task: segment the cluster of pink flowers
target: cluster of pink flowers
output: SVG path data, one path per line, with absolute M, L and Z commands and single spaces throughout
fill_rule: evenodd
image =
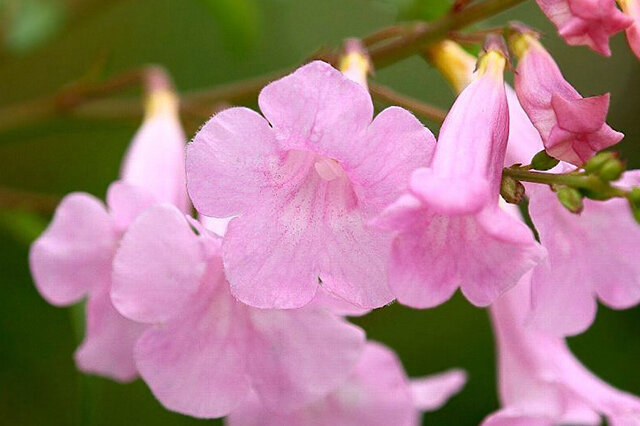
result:
M 625 31 L 630 48 L 639 59 L 640 57 L 640 0 L 617 0 L 622 10 L 616 8 L 616 0 L 535 0 L 543 12 L 557 28 L 560 36 L 570 45 L 584 45 L 605 56 L 611 56 L 611 50 L 609 44 L 609 38 L 619 32 Z
M 597 424 L 603 414 L 615 425 L 640 425 L 640 399 L 607 386 L 581 366 L 568 349 L 562 337 L 584 331 L 594 320 L 597 299 L 618 310 L 640 302 L 640 266 L 631 256 L 640 250 L 640 231 L 623 201 L 588 202 L 579 218 L 563 209 L 546 186 L 529 187 L 532 218 L 540 234 L 540 244 L 522 220 L 500 202 L 502 167 L 513 162 L 527 163 L 542 148 L 563 162 L 558 167 L 579 165 L 623 137 L 605 123 L 609 96 L 583 98 L 562 76 L 555 62 L 534 37 L 525 33 L 513 46 L 519 58 L 514 91 L 504 84 L 506 53 L 498 42 L 489 43 L 468 86 L 459 95 L 436 138 L 410 112 L 398 107 L 387 108 L 376 116 L 363 74 L 347 67 L 344 74 L 324 62 L 312 62 L 264 88 L 258 98 L 261 114 L 246 108 L 228 108 L 209 119 L 185 150 L 175 101 L 167 92 L 151 93 L 151 110 L 126 155 L 120 180 L 109 188 L 106 206 L 87 194 L 71 194 L 62 201 L 49 228 L 31 247 L 30 264 L 38 290 L 52 304 L 66 306 L 87 297 L 87 333 L 75 357 L 80 369 L 126 382 L 140 375 L 165 408 L 201 418 L 228 416 L 229 425 L 416 425 L 422 411 L 435 410 L 463 387 L 466 377 L 461 369 L 410 381 L 396 355 L 382 344 L 366 341 L 365 332 L 345 319 L 396 301 L 415 308 L 429 308 L 446 302 L 458 288 L 473 305 L 491 308 L 499 349 L 501 410 L 485 419 L 485 425 Z M 564 21 L 564 33 L 576 38 L 582 22 Z M 627 172 L 620 184 L 639 185 L 640 173 Z M 602 50 L 602 34 L 590 31 L 592 45 Z M 200 216 L 192 218 L 189 199 Z

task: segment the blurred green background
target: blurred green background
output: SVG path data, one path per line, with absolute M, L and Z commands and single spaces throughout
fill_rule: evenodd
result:
M 180 91 L 208 87 L 298 64 L 321 46 L 337 46 L 343 38 L 363 35 L 401 19 L 432 18 L 447 9 L 444 0 L 143 0 L 0 0 L 0 107 L 50 94 L 104 62 L 104 73 L 111 76 L 141 64 L 158 63 L 169 69 Z M 77 373 L 71 356 L 81 337 L 81 307 L 60 309 L 48 305 L 38 295 L 30 278 L 27 262 L 28 245 L 49 219 L 29 212 L 0 209 L 0 425 L 183 425 L 206 423 L 164 410 L 140 380 L 127 386 Z M 472 307 L 457 294 L 454 300 L 436 309 L 417 311 L 393 305 L 356 320 L 374 338 L 395 348 L 411 376 L 425 375 L 456 366 L 465 368 L 471 376 L 467 387 L 442 410 L 425 415 L 426 425 L 474 425 L 498 406 L 495 388 L 494 348 L 487 311 Z M 0 186 L 57 195 L 79 190 L 103 196 L 108 184 L 117 177 L 119 161 L 136 128 L 137 121 L 58 118 L 0 133 Z M 495 23 L 517 18 L 546 32 L 546 43 L 569 80 L 586 96 L 610 91 L 613 97 L 608 123 L 628 136 L 620 146 L 631 167 L 640 167 L 640 67 L 620 34 L 612 40 L 613 58 L 603 58 L 584 48 L 570 48 L 560 40 L 532 0 L 498 17 Z M 569 340 L 579 358 L 600 377 L 623 389 L 640 395 L 640 308 L 614 312 L 601 306 L 595 326 L 582 335 Z M 413 58 L 376 72 L 376 79 L 404 93 L 446 108 L 454 96 L 443 80 L 419 58 Z

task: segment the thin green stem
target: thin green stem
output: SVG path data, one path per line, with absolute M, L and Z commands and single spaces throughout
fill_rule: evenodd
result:
M 595 176 L 570 173 L 557 174 L 553 173 L 525 170 L 518 168 L 503 168 L 503 175 L 509 176 L 519 181 L 543 184 L 552 185 L 564 185 L 597 193 L 603 196 L 616 197 L 627 197 L 627 191 L 611 185 Z

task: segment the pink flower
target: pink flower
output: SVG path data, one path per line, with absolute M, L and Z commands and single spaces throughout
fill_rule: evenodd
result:
M 608 38 L 630 26 L 633 21 L 618 10 L 614 0 L 536 0 L 539 6 L 548 18 L 555 24 L 559 33 L 569 45 L 585 45 L 604 56 L 611 56 Z
M 307 308 L 282 311 L 251 308 L 239 302 L 231 295 L 222 264 L 219 238 L 194 221 L 189 222 L 182 212 L 170 205 L 160 205 L 152 208 L 138 217 L 124 236 L 114 261 L 112 300 L 117 309 L 126 317 L 136 321 L 153 325 L 142 334 L 135 346 L 135 361 L 140 374 L 163 405 L 169 409 L 197 417 L 207 418 L 224 416 L 238 406 L 253 389 L 265 405 L 281 411 L 289 411 L 323 397 L 343 382 L 357 361 L 364 346 L 364 332 L 322 308 Z
M 526 274 L 518 285 L 495 302 L 490 309 L 497 340 L 499 359 L 499 395 L 503 408 L 485 419 L 482 426 L 549 426 L 561 424 L 600 425 L 600 415 L 607 416 L 610 425 L 629 426 L 640 424 L 640 399 L 611 387 L 587 370 L 571 353 L 564 339 L 524 326 L 526 307 L 530 302 L 530 274 Z
M 626 30 L 627 41 L 628 41 L 630 47 L 636 56 L 640 59 L 640 2 L 637 0 L 618 0 L 623 12 L 631 18 L 633 22 Z
M 595 317 L 598 298 L 606 305 L 615 309 L 624 309 L 640 303 L 640 265 L 635 258 L 640 251 L 640 228 L 634 220 L 626 200 L 617 198 L 606 201 L 584 200 L 584 209 L 580 215 L 573 214 L 563 208 L 549 188 L 542 185 L 531 185 L 526 188 L 530 198 L 530 214 L 540 236 L 540 241 L 549 253 L 547 260 L 535 269 L 532 278 L 532 320 L 538 328 L 561 335 L 570 335 L 582 332 L 590 326 Z M 617 184 L 624 187 L 640 185 L 640 170 L 626 173 Z
M 74 193 L 65 197 L 60 204 L 49 227 L 32 245 L 30 253 L 30 266 L 37 289 L 48 302 L 57 306 L 67 306 L 87 298 L 86 336 L 74 356 L 80 370 L 105 376 L 121 381 L 129 381 L 137 376 L 132 354 L 133 346 L 144 326 L 125 319 L 113 308 L 109 295 L 112 259 L 122 234 L 136 215 L 154 202 L 171 202 L 186 210 L 187 200 L 184 172 L 184 151 L 185 137 L 180 126 L 174 100 L 166 98 L 165 92 L 151 98 L 158 102 L 152 106 L 153 113 L 147 117 L 135 136 L 127 154 L 122 172 L 122 181 L 113 183 L 108 190 L 106 207 L 96 197 L 83 193 Z
M 542 137 L 545 148 L 550 155 L 558 159 L 580 166 L 598 151 L 618 143 L 624 135 L 614 130 L 605 123 L 609 102 L 609 94 L 595 97 L 584 98 L 565 80 L 553 59 L 532 34 L 524 33 L 512 36 L 513 49 L 519 57 L 515 78 L 515 89 L 522 106 Z
M 497 296 L 516 283 L 519 278 L 539 261 L 543 254 L 528 228 L 498 209 L 498 197 L 509 127 L 507 100 L 503 78 L 505 59 L 501 52 L 491 48 L 480 61 L 475 80 L 463 90 L 453 106 L 442 127 L 432 166 L 418 169 L 413 173 L 408 190 L 375 221 L 377 225 L 395 232 L 389 274 L 389 281 L 393 292 L 401 303 L 418 308 L 425 308 L 435 306 L 449 299 L 459 286 L 466 297 L 475 305 L 485 306 L 491 303 Z
M 399 195 L 415 166 L 429 163 L 434 143 L 433 135 L 409 112 L 397 107 L 387 108 L 372 121 L 373 109 L 371 98 L 365 89 L 325 63 L 313 62 L 264 88 L 258 99 L 264 117 L 246 108 L 232 108 L 217 114 L 199 132 L 187 149 L 187 185 L 195 206 L 202 215 L 217 217 L 240 215 L 231 221 L 221 249 L 232 294 L 245 303 L 259 308 L 298 308 L 313 300 L 321 278 L 324 288 L 361 308 L 380 307 L 393 299 L 385 280 L 390 238 L 380 230 L 367 227 L 365 222 Z
M 400 362 L 392 351 L 378 343 L 370 342 L 346 382 L 326 397 L 304 408 L 286 414 L 273 412 L 263 406 L 254 395 L 250 398 L 227 418 L 227 425 L 232 426 L 294 426 L 303 425 L 326 426 L 350 426 L 354 425 L 385 426 L 389 425 L 404 426 L 419 425 L 421 418 L 421 411 L 432 411 L 438 409 L 453 395 L 459 392 L 466 382 L 466 376 L 463 370 L 454 370 L 410 382 Z

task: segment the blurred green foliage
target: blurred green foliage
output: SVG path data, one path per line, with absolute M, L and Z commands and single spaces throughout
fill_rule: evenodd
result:
M 336 46 L 343 38 L 363 35 L 401 19 L 429 19 L 445 12 L 450 4 L 445 0 L 207 0 L 97 1 L 0 0 L 0 19 L 4 49 L 0 54 L 0 106 L 47 95 L 87 72 L 103 55 L 108 55 L 107 76 L 150 62 L 163 64 L 171 72 L 180 90 L 209 87 L 297 64 L 322 45 Z M 82 306 L 60 310 L 47 304 L 37 295 L 28 271 L 28 244 L 40 231 L 48 219 L 31 213 L 4 211 L 0 216 L 0 423 L 10 425 L 187 425 L 205 422 L 168 412 L 158 404 L 141 380 L 125 385 L 76 373 L 71 354 L 81 338 L 78 329 Z M 393 305 L 353 321 L 365 328 L 370 336 L 395 348 L 411 376 L 425 375 L 455 366 L 467 369 L 471 378 L 465 390 L 443 409 L 425 416 L 427 425 L 473 425 L 497 407 L 493 339 L 486 311 L 472 307 L 458 294 L 451 302 L 435 309 L 419 311 Z M 109 183 L 117 177 L 119 161 L 138 123 L 131 121 L 95 121 L 60 118 L 0 134 L 0 186 L 60 195 L 73 191 L 87 191 L 102 198 Z M 532 1 L 493 20 L 493 24 L 511 19 L 521 19 L 549 34 L 545 42 L 567 76 L 584 95 L 612 92 L 610 124 L 628 135 L 620 147 L 630 167 L 640 167 L 640 110 L 640 67 L 619 35 L 613 41 L 613 58 L 602 58 L 583 48 L 569 48 L 558 37 Z M 613 311 L 601 307 L 594 327 L 569 342 L 584 363 L 604 379 L 625 390 L 640 394 L 640 374 L 637 361 L 640 354 L 640 309 Z M 377 79 L 401 92 L 446 108 L 454 96 L 441 77 L 417 57 L 376 72 Z M 5 13 L 19 3 L 22 13 Z

